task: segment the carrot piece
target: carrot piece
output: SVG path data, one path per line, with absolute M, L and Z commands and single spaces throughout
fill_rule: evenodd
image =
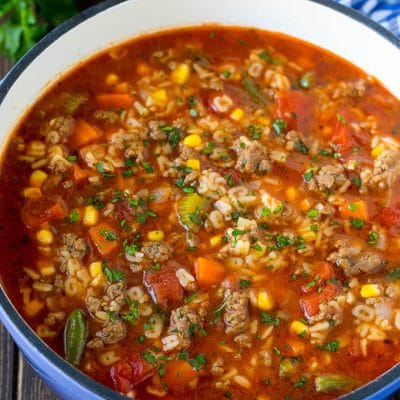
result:
M 183 360 L 173 360 L 168 362 L 166 366 L 166 372 L 163 378 L 169 389 L 176 391 L 180 390 L 184 390 L 193 380 L 197 378 L 197 373 L 187 361 Z
M 359 201 L 355 201 L 347 202 L 340 206 L 340 213 L 342 218 L 346 219 L 353 218 L 357 218 L 365 220 L 368 220 L 368 212 L 366 202 L 363 200 L 357 200 Z
M 106 256 L 113 252 L 113 251 L 117 249 L 118 245 L 118 238 L 115 231 L 113 229 L 108 223 L 103 222 L 89 229 L 89 235 L 93 243 L 96 247 L 99 252 L 102 256 Z
M 333 269 L 331 265 L 327 262 L 323 262 L 319 263 L 316 269 L 316 275 L 318 275 L 320 279 L 318 280 L 323 281 L 324 281 L 335 276 L 334 270 Z
M 107 94 L 96 94 L 96 100 L 99 106 L 103 108 L 122 108 L 126 109 L 132 107 L 133 100 L 130 94 L 124 93 L 113 93 Z
M 77 147 L 80 147 L 85 145 L 98 139 L 100 135 L 99 131 L 88 123 L 82 119 L 78 119 L 76 123 L 75 129 L 72 136 L 72 144 Z
M 285 355 L 291 357 L 295 357 L 301 355 L 303 355 L 305 350 L 305 346 L 303 342 L 301 340 L 289 338 L 285 340 L 285 344 L 287 345 L 285 351 Z
M 225 274 L 225 270 L 223 266 L 218 262 L 212 259 L 202 257 L 198 257 L 195 262 L 195 271 L 197 282 L 200 286 L 206 287 L 211 286 L 220 282 Z

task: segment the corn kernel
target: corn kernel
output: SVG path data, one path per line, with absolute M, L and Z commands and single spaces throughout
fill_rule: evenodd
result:
M 102 265 L 100 261 L 94 261 L 96 262 L 92 262 L 89 267 L 89 271 L 92 278 L 96 277 L 97 276 L 102 274 Z
M 383 144 L 381 143 L 372 149 L 371 154 L 372 157 L 376 158 L 380 155 L 381 155 L 383 151 L 385 148 Z
M 292 202 L 296 199 L 297 195 L 297 192 L 296 188 L 292 187 L 288 187 L 285 192 L 287 200 L 291 202 Z
M 164 232 L 161 230 L 156 230 L 152 231 L 149 231 L 147 235 L 147 238 L 151 241 L 159 241 L 163 240 L 164 236 Z
M 363 298 L 369 298 L 376 297 L 380 296 L 381 292 L 381 291 L 378 285 L 376 284 L 366 284 L 361 287 L 360 293 Z
M 160 89 L 155 91 L 154 91 L 151 96 L 152 96 L 153 100 L 157 101 L 155 102 L 166 103 L 168 100 L 167 93 L 165 89 Z
M 190 66 L 187 64 L 179 64 L 176 69 L 172 72 L 171 77 L 172 81 L 177 84 L 181 85 L 185 83 L 188 79 L 190 75 Z
M 199 146 L 202 142 L 202 141 L 201 137 L 197 134 L 192 134 L 187 136 L 186 136 L 183 141 L 183 144 L 189 147 L 193 148 Z
M 302 236 L 304 238 L 305 242 L 309 243 L 315 241 L 316 239 L 316 232 L 310 230 L 303 233 Z
M 239 108 L 236 108 L 231 112 L 230 117 L 231 119 L 237 122 L 241 120 L 243 118 L 244 114 L 244 113 L 243 109 Z
M 306 198 L 302 200 L 299 205 L 301 211 L 305 212 L 309 210 L 310 209 L 312 204 L 311 203 L 309 199 Z
M 91 280 L 91 286 L 95 287 L 99 287 L 103 282 L 103 276 L 104 275 L 100 274 L 96 276 Z
M 42 184 L 46 179 L 48 175 L 43 171 L 39 170 L 35 170 L 31 175 L 29 180 L 32 187 L 35 187 L 40 188 Z
M 210 244 L 212 247 L 216 247 L 217 246 L 221 243 L 222 239 L 222 236 L 221 235 L 217 235 L 210 238 Z
M 269 311 L 273 309 L 274 305 L 274 304 L 273 300 L 271 296 L 268 292 L 264 290 L 260 290 L 257 295 L 257 302 L 258 308 L 265 311 Z
M 86 206 L 84 213 L 83 220 L 83 224 L 86 226 L 93 226 L 97 224 L 99 218 L 99 214 L 97 209 L 92 205 L 88 205 L 90 206 Z
M 187 159 L 186 165 L 187 167 L 193 169 L 191 170 L 199 171 L 200 169 L 200 161 L 197 159 L 189 159 L 188 161 Z
M 54 239 L 53 233 L 51 231 L 44 229 L 37 231 L 36 236 L 36 238 L 40 245 L 46 246 L 51 245 Z
M 22 194 L 24 198 L 35 199 L 42 197 L 42 193 L 40 189 L 35 187 L 28 187 L 23 190 Z
M 309 329 L 307 325 L 300 321 L 296 320 L 292 322 L 290 326 L 290 331 L 297 336 L 307 334 Z
M 42 268 L 40 272 L 45 277 L 53 276 L 54 275 L 56 271 L 54 265 L 49 265 L 49 266 Z
M 44 303 L 36 299 L 34 299 L 24 306 L 24 310 L 25 314 L 29 317 L 33 317 L 37 315 L 44 307 Z
M 119 77 L 115 74 L 113 73 L 109 73 L 111 74 L 108 74 L 105 81 L 107 85 L 111 86 L 114 85 L 119 81 Z

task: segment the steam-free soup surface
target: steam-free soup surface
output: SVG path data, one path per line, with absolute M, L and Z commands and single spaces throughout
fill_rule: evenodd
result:
M 55 85 L 33 108 L 16 129 L 3 160 L 0 178 L 0 235 L 1 279 L 11 299 L 38 335 L 80 370 L 124 395 L 141 400 L 158 399 L 332 399 L 366 383 L 399 362 L 400 297 L 400 208 L 398 182 L 400 171 L 400 103 L 372 77 L 327 51 L 282 35 L 236 28 L 205 27 L 144 37 L 100 55 L 81 66 Z

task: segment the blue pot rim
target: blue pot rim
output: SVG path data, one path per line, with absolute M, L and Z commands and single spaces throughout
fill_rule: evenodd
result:
M 10 302 L 2 287 L 0 287 L 0 318 L 7 326 L 11 327 L 20 333 L 24 340 L 28 342 L 62 374 L 105 400 L 123 400 L 127 398 L 119 394 L 115 391 L 97 382 L 68 363 L 37 336 Z M 0 106 L 12 86 L 27 67 L 49 46 L 61 36 L 88 19 L 112 7 L 129 0 L 107 0 L 78 14 L 61 24 L 44 37 L 18 61 L 0 83 Z M 398 364 L 377 378 L 356 390 L 341 397 L 340 400 L 357 400 L 364 399 L 375 400 L 382 399 L 391 394 L 400 387 L 400 364 Z M 380 35 L 400 50 L 400 39 L 392 33 L 374 21 L 354 10 L 331 0 L 307 0 L 334 10 L 366 26 Z

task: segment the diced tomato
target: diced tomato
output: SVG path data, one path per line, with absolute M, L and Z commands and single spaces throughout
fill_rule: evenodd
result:
M 116 364 L 111 368 L 110 373 L 116 390 L 121 393 L 125 394 L 134 389 L 134 387 L 154 374 L 156 370 L 156 367 L 150 364 L 138 353 L 133 353 L 127 360 Z
M 400 231 L 400 204 L 398 203 L 392 207 L 386 207 L 376 216 L 376 220 L 385 227 L 389 229 L 392 233 L 399 233 Z
M 21 210 L 21 218 L 26 227 L 31 229 L 33 228 L 37 228 L 46 222 L 64 218 L 66 215 L 65 209 L 63 207 L 58 201 L 51 200 L 47 198 L 40 198 L 38 199 L 28 199 L 25 203 Z
M 304 294 L 300 300 L 300 305 L 306 317 L 309 318 L 318 314 L 319 310 L 319 306 L 322 302 L 329 301 L 337 295 L 338 289 L 336 285 L 328 283 L 319 290 Z
M 87 172 L 78 166 L 79 165 L 74 164 L 71 169 L 72 176 L 71 176 L 73 181 L 77 183 L 79 183 L 85 181 L 88 177 Z
M 312 110 L 314 103 L 312 96 L 307 92 L 299 90 L 280 90 L 277 99 L 277 116 L 285 120 L 288 124 L 289 129 L 296 129 L 303 133 L 307 133 L 312 119 Z
M 348 122 L 344 123 L 337 119 L 335 128 L 332 137 L 332 143 L 337 147 L 336 151 L 342 154 L 350 151 L 353 145 L 351 133 L 350 128 Z
M 153 301 L 157 304 L 166 309 L 177 304 L 183 300 L 184 294 L 183 289 L 176 275 L 176 270 L 182 266 L 174 261 L 169 261 L 158 270 L 155 271 L 150 269 L 144 272 L 143 279 L 144 283 L 148 289 Z
M 299 339 L 287 338 L 285 341 L 285 346 L 282 350 L 283 355 L 287 357 L 295 357 L 299 356 L 304 355 L 305 349 L 305 345 L 303 341 Z
M 325 262 L 321 262 L 316 266 L 314 274 L 314 279 L 315 280 L 309 281 L 314 283 L 312 284 L 308 283 L 308 284 L 302 286 L 302 289 L 303 293 L 308 293 L 313 291 L 317 291 L 319 287 L 325 284 L 326 280 L 327 280 L 336 276 L 332 267 L 329 263 Z

